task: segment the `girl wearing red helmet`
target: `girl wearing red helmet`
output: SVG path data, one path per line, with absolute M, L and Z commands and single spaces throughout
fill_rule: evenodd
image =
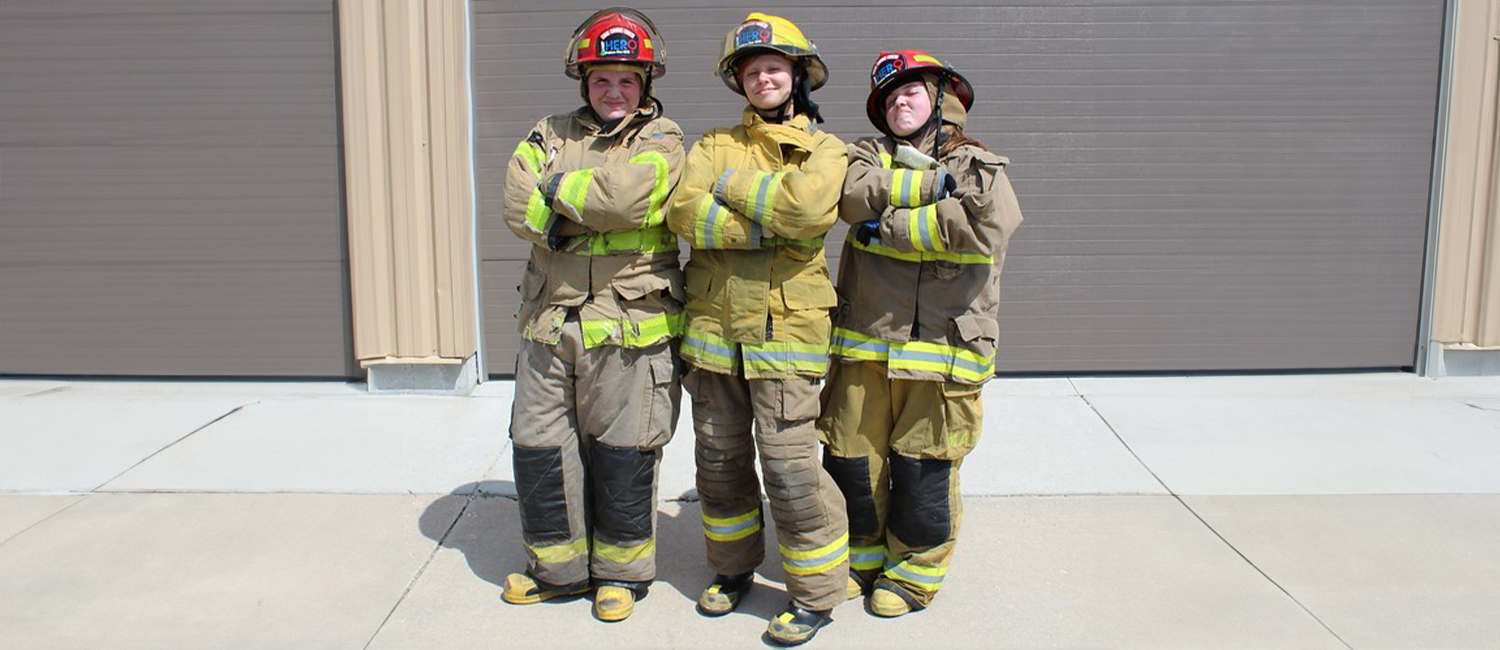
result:
M 507 168 L 504 216 L 509 229 L 533 245 L 523 280 L 519 327 L 522 334 L 510 431 L 527 569 L 508 576 L 501 598 L 512 604 L 523 605 L 594 591 L 594 615 L 607 622 L 625 619 L 655 576 L 656 487 L 662 447 L 670 440 L 679 411 L 680 392 L 675 351 L 683 323 L 677 238 L 664 225 L 666 202 L 679 177 L 683 158 L 681 128 L 664 117 L 650 90 L 651 80 L 665 72 L 665 45 L 650 20 L 634 9 L 612 8 L 595 13 L 574 32 L 564 63 L 567 75 L 580 81 L 584 107 L 542 119 L 518 147 Z
M 864 595 L 873 614 L 892 618 L 929 606 L 945 578 L 956 542 L 960 515 L 959 466 L 981 434 L 981 385 L 994 374 L 998 326 L 999 279 L 1009 238 L 1023 218 L 1005 171 L 1008 162 L 963 132 L 975 93 L 968 80 L 927 52 L 907 50 L 879 54 L 872 69 L 867 115 L 883 136 L 861 139 L 852 146 L 839 214 L 853 229 L 845 243 L 838 282 L 841 304 L 834 323 L 832 353 L 837 361 L 830 370 L 819 426 L 827 441 L 825 463 L 847 500 L 850 534 L 850 598 Z

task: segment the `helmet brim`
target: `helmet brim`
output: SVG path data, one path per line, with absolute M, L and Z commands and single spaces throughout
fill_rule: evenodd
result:
M 795 63 L 800 62 L 804 64 L 809 80 L 809 89 L 814 91 L 822 87 L 828 79 L 828 69 L 817 52 L 787 46 L 775 45 L 756 45 L 738 49 L 723 59 L 718 67 L 717 74 L 729 89 L 741 95 L 745 95 L 738 79 L 737 70 L 739 62 L 746 57 L 767 53 L 778 54 L 791 60 Z

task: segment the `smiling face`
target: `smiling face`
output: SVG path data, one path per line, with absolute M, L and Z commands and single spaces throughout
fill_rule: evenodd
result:
M 589 72 L 587 85 L 589 104 L 601 120 L 610 121 L 622 118 L 634 111 L 640 104 L 642 89 L 641 77 L 633 72 L 617 70 L 597 70 Z
M 772 110 L 783 104 L 791 94 L 793 79 L 793 66 L 791 60 L 779 54 L 767 53 L 750 56 L 738 65 L 739 81 L 751 105 L 760 110 Z
M 887 125 L 894 134 L 900 137 L 910 136 L 928 123 L 932 114 L 932 101 L 929 95 L 925 82 L 919 79 L 901 85 L 886 96 L 885 103 L 885 116 Z

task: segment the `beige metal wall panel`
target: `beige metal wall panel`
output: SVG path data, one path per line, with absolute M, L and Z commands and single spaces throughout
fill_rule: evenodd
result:
M 828 119 L 823 128 L 849 140 L 874 132 L 863 113 L 869 66 L 879 49 L 924 48 L 951 62 L 977 86 L 970 134 L 1013 159 L 1011 174 L 1026 216 L 1005 268 L 1000 369 L 1011 372 L 1142 371 L 1404 367 L 1415 363 L 1444 14 L 1443 0 L 1376 0 L 1347 5 L 1313 0 L 1161 1 L 1149 2 L 1017 0 L 943 5 L 878 0 L 856 4 L 810 3 L 779 8 L 818 43 L 831 71 L 829 84 L 815 95 Z M 565 0 L 538 7 L 493 0 L 474 0 L 473 18 L 480 241 L 489 373 L 510 374 L 518 338 L 513 325 L 520 271 L 529 250 L 501 224 L 503 166 L 517 143 L 539 117 L 579 106 L 578 87 L 560 69 L 566 37 L 597 4 Z M 656 85 L 668 116 L 680 122 L 690 137 L 737 120 L 744 103 L 711 75 L 724 32 L 752 9 L 741 3 L 692 3 L 664 0 L 638 5 L 655 19 L 672 50 L 667 75 Z M 846 228 L 837 225 L 829 246 L 837 246 Z
M 0 3 L 0 373 L 130 375 L 347 376 L 356 372 L 349 336 L 346 247 L 340 201 L 335 23 L 330 3 L 319 0 L 277 0 L 244 4 L 207 0 L 150 0 L 104 3 L 87 0 L 7 0 Z
M 477 349 L 470 180 L 465 8 L 463 0 L 346 0 L 339 3 L 344 89 L 347 173 L 356 357 L 365 363 L 449 363 L 471 357 Z
M 1500 221 L 1497 191 L 1497 157 L 1500 153 L 1500 113 L 1497 109 L 1500 87 L 1500 0 L 1467 0 L 1458 4 L 1452 96 L 1450 102 L 1448 155 L 1444 186 L 1433 337 L 1442 344 L 1500 348 Z

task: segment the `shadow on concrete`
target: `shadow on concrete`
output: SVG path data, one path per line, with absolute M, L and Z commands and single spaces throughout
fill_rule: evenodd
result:
M 519 516 L 514 484 L 509 481 L 483 481 L 459 486 L 429 505 L 420 517 L 419 528 L 424 535 L 444 547 L 460 551 L 475 577 L 503 588 L 507 574 L 525 570 L 526 557 L 522 544 Z M 662 501 L 658 507 L 657 538 L 657 577 L 649 596 L 682 597 L 693 603 L 714 575 L 706 563 L 700 511 L 696 501 Z M 783 578 L 773 545 L 774 531 L 768 530 L 768 554 L 756 586 L 734 615 L 749 615 L 768 620 L 782 610 L 787 597 L 780 583 Z

